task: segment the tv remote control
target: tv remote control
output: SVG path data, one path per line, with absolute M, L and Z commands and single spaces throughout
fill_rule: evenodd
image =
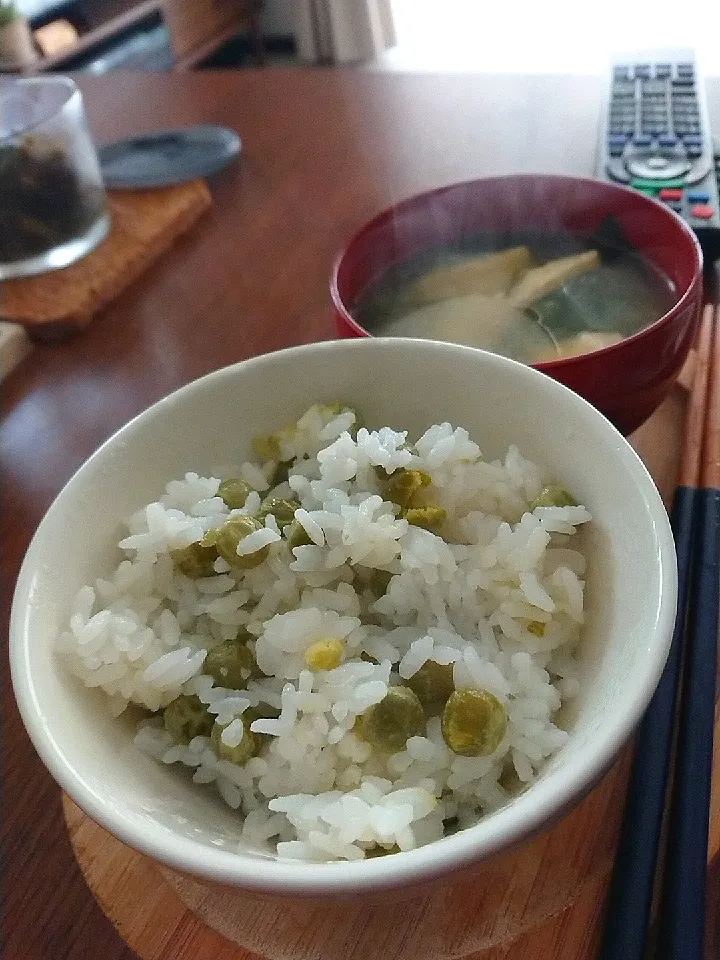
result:
M 650 51 L 613 57 L 607 96 L 601 118 L 596 176 L 628 185 L 658 199 L 683 218 L 697 235 L 708 259 L 720 257 L 720 204 L 704 85 L 692 49 Z

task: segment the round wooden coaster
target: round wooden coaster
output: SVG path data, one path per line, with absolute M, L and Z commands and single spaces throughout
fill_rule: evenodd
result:
M 67 796 L 63 795 L 64 814 L 74 852 L 85 879 L 103 911 L 126 943 L 144 960 L 259 960 L 233 943 L 198 920 L 163 877 L 156 862 L 126 846 L 92 820 Z
M 88 885 L 112 923 L 141 960 L 257 960 L 258 953 L 271 960 L 444 960 L 449 957 L 487 960 L 595 960 L 603 908 L 622 813 L 630 756 L 627 749 L 598 786 L 554 827 L 519 848 L 423 890 L 387 893 L 372 902 L 356 897 L 340 901 L 261 898 L 193 878 L 165 868 L 120 843 L 65 797 L 64 808 L 72 846 Z M 684 397 L 679 389 L 632 439 L 669 504 L 676 476 Z M 710 821 L 708 958 L 718 959 L 714 934 L 720 881 L 720 733 L 715 738 L 714 779 Z
M 604 898 L 621 816 L 629 759 L 628 750 L 596 788 L 552 829 L 517 849 L 428 888 L 382 895 L 372 902 L 357 897 L 343 900 L 285 900 L 254 896 L 177 873 L 124 846 L 85 815 L 67 796 L 63 802 L 72 845 L 86 880 L 105 913 L 142 960 L 219 960 L 251 960 L 251 950 L 273 960 L 363 960 L 380 956 L 406 960 L 422 958 L 471 957 L 477 960 L 585 960 L 595 957 Z

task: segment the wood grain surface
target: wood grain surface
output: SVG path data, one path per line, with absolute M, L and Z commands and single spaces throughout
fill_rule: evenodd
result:
M 68 797 L 64 798 L 64 811 L 73 848 L 86 880 L 106 915 L 143 960 L 210 960 L 217 955 L 232 960 L 250 960 L 257 952 L 274 960 L 373 960 L 381 943 L 383 958 L 410 960 L 414 957 L 464 957 L 480 960 L 588 960 L 596 956 L 601 931 L 604 901 L 622 814 L 624 793 L 632 750 L 630 745 L 595 789 L 551 829 L 507 853 L 471 869 L 460 879 L 447 878 L 430 893 L 395 895 L 385 903 L 284 901 L 253 896 L 175 872 L 122 845 L 83 813 Z M 671 498 L 677 471 L 686 392 L 681 385 L 632 439 L 668 503 Z M 709 916 L 714 919 L 720 825 L 714 819 L 709 854 L 711 880 Z M 720 809 L 720 736 L 715 741 L 713 811 Z M 714 923 L 708 923 L 708 957 L 714 955 Z
M 126 847 L 86 816 L 68 797 L 63 797 L 63 809 L 73 849 L 88 886 L 121 936 L 145 960 L 254 960 L 271 928 L 275 945 L 270 957 L 372 960 L 381 954 L 387 960 L 404 960 L 415 955 L 418 938 L 429 935 L 421 920 L 429 905 L 424 898 L 408 899 L 399 904 L 391 899 L 386 907 L 364 908 L 346 902 L 328 910 L 328 904 L 266 903 L 236 891 L 177 873 Z M 460 889 L 449 882 L 438 894 L 447 908 L 445 925 L 461 935 L 444 939 L 432 957 L 450 956 L 476 960 L 591 960 L 596 956 L 602 929 L 603 907 L 622 810 L 622 800 L 631 754 L 630 746 L 595 790 L 553 830 L 472 870 L 471 897 L 457 898 Z M 716 836 L 711 841 L 706 958 L 717 957 L 717 917 L 718 845 Z M 713 789 L 713 811 L 720 805 L 720 715 L 716 719 Z M 400 939 L 392 934 L 399 908 L 418 922 L 412 938 Z M 260 947 L 255 954 L 243 944 Z
M 211 182 L 214 205 L 198 224 L 76 338 L 54 346 L 39 345 L 3 382 L 0 425 L 2 622 L 6 630 L 14 584 L 23 554 L 45 510 L 66 481 L 103 440 L 150 403 L 192 379 L 225 364 L 286 345 L 333 337 L 327 281 L 334 255 L 349 233 L 385 205 L 417 190 L 478 175 L 523 171 L 591 174 L 603 81 L 599 78 L 414 75 L 374 74 L 351 70 L 273 69 L 175 75 L 118 73 L 81 79 L 92 131 L 99 142 L 157 127 L 199 122 L 229 124 L 243 137 L 243 157 Z M 3 651 L 2 842 L 4 877 L 1 950 L 5 960 L 129 960 L 135 955 L 107 919 L 86 886 L 65 826 L 60 791 L 35 755 L 17 713 Z M 653 453 L 672 487 L 678 423 L 674 411 Z M 134 895 L 139 913 L 153 893 L 155 881 L 148 873 Z M 708 85 L 712 117 L 720 130 L 720 82 Z M 155 942 L 162 942 L 169 919 L 157 915 L 150 925 Z M 175 943 L 194 943 L 192 923 L 185 919 Z M 120 857 L 106 868 L 121 878 L 127 866 Z M 233 957 L 218 946 L 217 958 Z
M 368 905 L 357 902 L 265 901 L 163 868 L 117 841 L 65 797 L 64 810 L 73 847 L 86 880 L 105 913 L 143 960 L 212 960 L 222 948 L 232 960 L 249 960 L 256 955 L 241 945 L 250 943 L 260 954 L 271 930 L 274 947 L 261 954 L 270 958 L 345 960 L 407 960 L 415 956 L 462 957 L 484 960 L 590 960 L 596 953 L 603 903 L 621 811 L 621 799 L 629 761 L 628 751 L 595 791 L 554 830 L 501 857 L 497 857 L 471 871 L 462 883 L 443 883 L 433 895 L 385 897 L 383 903 Z M 439 913 L 432 901 L 439 901 L 445 909 Z

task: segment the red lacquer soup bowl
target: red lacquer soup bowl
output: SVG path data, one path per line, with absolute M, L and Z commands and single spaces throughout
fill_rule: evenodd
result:
M 629 188 L 597 180 L 564 176 L 516 175 L 458 183 L 413 196 L 385 210 L 361 227 L 351 238 L 335 261 L 330 285 L 337 329 L 342 337 L 372 335 L 355 320 L 354 311 L 364 292 L 392 265 L 436 246 L 461 243 L 484 233 L 537 231 L 556 235 L 560 231 L 581 238 L 592 237 L 610 217 L 636 252 L 667 277 L 674 293 L 670 309 L 640 331 L 611 346 L 576 356 L 537 364 L 537 368 L 579 393 L 609 418 L 626 435 L 639 427 L 665 398 L 684 363 L 694 339 L 702 301 L 702 255 L 696 237 L 682 219 L 661 202 Z

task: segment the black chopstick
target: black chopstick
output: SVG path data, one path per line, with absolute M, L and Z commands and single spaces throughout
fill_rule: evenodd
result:
M 715 709 L 718 626 L 718 608 L 720 597 L 720 437 L 718 430 L 720 419 L 720 331 L 716 314 L 713 346 L 710 359 L 701 483 L 698 493 L 697 546 L 690 598 L 673 790 L 668 825 L 668 836 L 662 894 L 658 923 L 657 957 L 664 960 L 702 960 L 704 953 L 706 884 Z
M 704 310 L 698 343 L 692 389 L 686 422 L 680 474 L 672 505 L 671 520 L 676 546 L 678 570 L 678 610 L 669 655 L 659 684 L 635 735 L 635 752 L 627 791 L 623 821 L 609 890 L 601 952 L 601 960 L 643 960 L 646 952 L 654 885 L 665 806 L 690 588 L 698 513 L 701 454 L 707 402 L 708 372 L 714 328 L 714 308 L 710 306 Z

